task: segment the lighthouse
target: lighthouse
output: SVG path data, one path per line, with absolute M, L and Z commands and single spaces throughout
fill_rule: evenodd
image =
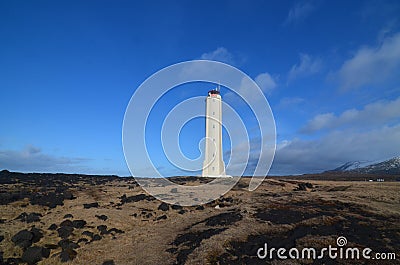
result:
M 218 88 L 208 92 L 206 99 L 206 111 L 205 124 L 206 130 L 205 153 L 202 175 L 204 177 L 227 177 L 225 171 L 225 166 L 224 162 L 222 158 L 223 153 L 222 144 L 222 99 Z

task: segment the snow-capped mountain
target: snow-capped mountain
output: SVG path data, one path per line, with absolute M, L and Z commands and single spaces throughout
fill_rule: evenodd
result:
M 378 162 L 376 161 L 370 162 L 372 161 L 358 161 L 348 162 L 341 166 L 331 171 L 335 172 L 341 172 L 348 171 L 361 173 L 380 174 L 400 174 L 400 156 L 387 160 Z

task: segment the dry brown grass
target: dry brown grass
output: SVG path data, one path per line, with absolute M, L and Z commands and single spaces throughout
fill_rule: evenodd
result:
M 253 217 L 258 208 L 278 207 L 290 206 L 293 202 L 312 201 L 318 200 L 349 203 L 357 205 L 368 212 L 385 216 L 393 215 L 400 216 L 400 183 L 392 182 L 379 183 L 375 182 L 307 181 L 312 183 L 315 188 L 305 191 L 293 191 L 297 186 L 296 182 L 282 182 L 275 180 L 265 181 L 254 193 L 242 188 L 231 191 L 224 196 L 235 198 L 234 204 L 218 209 L 208 206 L 203 210 L 196 210 L 192 207 L 184 207 L 188 211 L 183 215 L 174 210 L 163 212 L 157 209 L 159 201 L 143 201 L 116 206 L 120 201 L 119 197 L 123 195 L 131 196 L 144 192 L 138 187 L 128 189 L 132 182 L 121 180 L 97 186 L 82 183 L 79 188 L 71 188 L 77 199 L 65 201 L 63 206 L 58 206 L 54 209 L 28 204 L 27 200 L 0 206 L 1 218 L 6 219 L 5 223 L 0 224 L 0 234 L 6 237 L 0 244 L 0 250 L 4 252 L 4 258 L 22 255 L 22 250 L 11 242 L 11 237 L 22 229 L 29 228 L 33 225 L 44 231 L 44 237 L 34 245 L 42 245 L 49 243 L 56 244 L 60 239 L 56 231 L 47 230 L 52 223 L 60 224 L 65 214 L 72 214 L 74 220 L 83 219 L 88 223 L 84 229 L 76 229 L 70 239 L 75 242 L 82 237 L 81 233 L 86 230 L 98 233 L 96 227 L 103 224 L 111 228 L 117 228 L 123 230 L 125 234 L 105 235 L 102 240 L 86 244 L 81 242 L 77 257 L 71 262 L 61 263 L 57 255 L 62 249 L 51 250 L 50 258 L 43 260 L 38 264 L 101 264 L 106 260 L 114 260 L 115 264 L 174 264 L 177 255 L 166 251 L 179 234 L 207 228 L 203 223 L 191 229 L 192 224 L 204 220 L 208 217 L 233 209 L 239 210 L 243 218 L 223 232 L 204 240 L 187 258 L 187 264 L 218 264 L 219 256 L 229 249 L 231 241 L 246 241 L 248 235 L 263 234 L 273 231 L 277 232 L 290 230 L 294 225 L 277 225 L 267 221 L 263 222 Z M 27 224 L 15 219 L 22 212 L 37 212 L 43 215 L 40 222 Z M 305 224 L 321 223 L 332 224 L 336 222 L 335 217 L 322 216 L 304 220 Z M 298 242 L 305 245 L 312 241 L 322 245 L 331 242 L 333 237 L 326 236 L 312 239 L 305 237 Z M 83 209 L 83 203 L 99 202 L 100 208 Z M 141 215 L 142 209 L 148 209 L 153 215 L 150 219 Z M 108 215 L 107 221 L 99 220 L 95 215 Z M 155 221 L 155 217 L 167 214 L 167 219 Z M 242 179 L 241 183 L 248 184 L 249 179 Z

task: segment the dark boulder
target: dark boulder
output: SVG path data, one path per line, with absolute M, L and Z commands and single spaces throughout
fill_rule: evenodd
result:
M 97 241 L 102 239 L 102 237 L 100 235 L 96 234 L 95 234 L 92 239 L 92 241 Z
M 21 221 L 29 223 L 36 222 L 40 221 L 40 217 L 42 217 L 43 216 L 39 213 L 35 213 L 35 212 L 27 214 L 27 213 L 24 212 L 20 214 L 16 219 Z
M 21 259 L 25 262 L 29 264 L 29 265 L 34 264 L 35 264 L 40 261 L 44 258 L 48 258 L 50 254 L 50 250 L 46 248 L 35 246 L 34 246 L 26 249 L 22 255 Z
M 97 228 L 100 232 L 101 236 L 102 235 L 110 233 L 107 231 L 107 226 L 105 225 L 101 225 L 97 226 Z
M 98 208 L 99 206 L 98 202 L 94 202 L 92 203 L 84 204 L 83 207 L 84 205 L 84 209 L 94 208 Z
M 159 205 L 158 210 L 167 211 L 169 210 L 169 205 L 167 203 L 163 202 Z
M 60 223 L 60 227 L 69 226 L 67 227 L 72 227 L 73 225 L 73 224 L 71 220 L 64 220 L 64 221 Z
M 116 228 L 112 228 L 108 230 L 108 233 L 112 233 L 113 232 L 119 234 L 126 233 L 124 231 Z
M 11 239 L 14 244 L 23 248 L 26 248 L 32 245 L 32 240 L 34 236 L 33 233 L 25 229 L 20 231 L 11 238 Z
M 103 262 L 102 265 L 115 265 L 115 264 L 113 260 L 107 260 Z
M 165 215 L 163 215 L 158 217 L 157 216 L 156 220 L 162 220 L 167 219 L 167 216 Z
M 82 228 L 88 223 L 84 220 L 73 220 L 72 222 L 72 226 L 75 228 Z
M 74 242 L 69 240 L 70 239 L 63 239 L 59 241 L 58 244 L 63 250 L 70 249 L 74 249 L 79 248 L 79 245 L 78 244 Z
M 103 221 L 106 221 L 108 218 L 108 216 L 104 215 L 96 215 L 94 216 Z
M 50 230 L 55 230 L 59 227 L 55 224 L 51 224 L 49 228 L 47 229 Z
M 85 231 L 81 233 L 83 234 L 81 235 L 85 235 L 90 237 L 93 238 L 94 234 L 94 233 L 89 231 Z
M 57 230 L 59 237 L 64 238 L 62 239 L 67 238 L 72 234 L 72 233 L 74 229 L 73 227 L 69 226 L 63 226 L 58 229 Z
M 67 250 L 63 250 L 60 254 L 61 263 L 62 262 L 66 262 L 72 260 L 77 256 L 77 252 L 75 250 L 71 249 L 65 249 Z
M 73 215 L 71 214 L 66 214 L 66 216 L 65 214 L 63 218 L 65 219 L 69 218 L 73 218 Z
M 183 207 L 179 205 L 173 205 L 170 207 L 174 210 L 179 210 L 183 209 Z
M 43 234 L 41 230 L 37 228 L 33 227 L 32 227 L 30 231 L 33 235 L 32 242 L 35 243 L 39 241 L 40 241 L 40 240 L 43 236 Z

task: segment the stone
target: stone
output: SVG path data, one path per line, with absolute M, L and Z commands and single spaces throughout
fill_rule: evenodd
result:
M 85 231 L 81 233 L 83 234 L 81 235 L 85 235 L 90 237 L 93 238 L 94 234 L 94 233 L 89 231 Z
M 115 265 L 115 264 L 113 260 L 107 260 L 103 262 L 102 265 Z
M 108 218 L 108 216 L 104 215 L 96 215 L 94 216 L 103 221 L 106 221 Z
M 107 231 L 107 226 L 105 225 L 100 225 L 98 226 L 97 227 L 97 228 L 100 232 L 101 235 L 110 233 Z
M 179 205 L 173 205 L 170 207 L 174 210 L 179 210 L 183 209 L 183 207 Z
M 120 234 L 125 233 L 124 231 L 116 228 L 112 228 L 108 230 L 108 233 L 111 233 L 112 232 Z
M 32 242 L 35 243 L 39 241 L 40 241 L 40 240 L 43 236 L 43 234 L 41 230 L 37 228 L 33 227 L 32 227 L 30 231 L 33 235 Z
M 84 220 L 73 220 L 72 222 L 72 226 L 75 228 L 82 228 L 88 223 Z
M 156 221 L 157 220 L 162 220 L 167 219 L 167 216 L 165 215 L 164 215 L 157 217 Z
M 97 241 L 102 239 L 102 237 L 100 235 L 96 234 L 95 234 L 92 239 L 92 241 Z
M 73 222 L 70 220 L 64 220 L 64 221 L 60 223 L 60 227 L 69 226 L 67 227 L 72 227 L 73 226 Z
M 169 210 L 169 205 L 167 203 L 163 202 L 159 205 L 158 210 L 167 211 Z
M 64 239 L 64 238 L 68 238 L 72 233 L 74 229 L 73 227 L 67 226 L 63 226 L 58 229 L 57 230 L 59 236 Z
M 26 248 L 32 245 L 32 241 L 34 234 L 29 231 L 25 229 L 20 231 L 11 238 L 11 239 L 14 244 L 23 248 Z
M 25 262 L 29 264 L 29 265 L 34 264 L 35 264 L 40 261 L 44 258 L 48 258 L 50 254 L 50 250 L 46 248 L 35 246 L 34 246 L 26 249 L 22 255 L 21 259 Z
M 68 239 L 63 239 L 59 241 L 58 244 L 63 250 L 70 249 L 74 249 L 79 248 L 79 245 L 77 243 L 73 242 Z
M 63 250 L 60 254 L 61 263 L 62 262 L 66 262 L 72 260 L 76 257 L 77 253 L 75 250 L 71 249 L 65 249 L 67 250 Z
M 73 218 L 73 215 L 71 214 L 67 214 L 66 215 L 65 214 L 63 218 L 65 219 L 68 218 Z
M 48 229 L 49 230 L 55 230 L 59 227 L 57 225 L 53 223 L 53 225 L 52 223 Z
M 83 207 L 84 205 L 84 209 L 94 208 L 98 208 L 99 206 L 98 202 L 94 202 L 92 203 L 84 204 Z

